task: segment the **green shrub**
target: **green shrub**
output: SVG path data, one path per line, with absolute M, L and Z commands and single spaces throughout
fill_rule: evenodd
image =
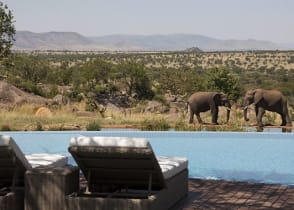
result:
M 11 131 L 12 130 L 9 125 L 5 124 L 3 125 L 1 125 L 1 131 Z
M 95 88 L 95 92 L 98 93 L 106 93 L 107 91 L 107 87 L 104 85 L 98 84 L 100 85 L 96 85 Z
M 89 131 L 100 131 L 101 129 L 101 124 L 100 120 L 96 120 L 89 122 L 86 126 L 86 130 Z
M 154 120 L 156 119 L 152 119 L 150 120 L 144 120 L 141 125 L 141 130 L 154 131 L 164 131 L 170 129 L 170 126 L 168 122 L 164 119 L 161 119 L 157 120 L 159 119 Z
M 98 108 L 98 106 L 95 100 L 90 98 L 86 101 L 85 111 L 93 112 L 97 110 Z
M 41 123 L 39 121 L 38 123 L 37 121 L 35 130 L 38 131 L 43 131 L 43 127 Z
M 19 85 L 19 87 L 25 91 L 32 93 L 36 95 L 44 96 L 46 95 L 41 88 L 40 89 L 37 85 L 30 81 L 22 81 Z
M 154 100 L 160 102 L 164 105 L 168 106 L 168 103 L 164 96 L 159 94 L 156 94 L 153 99 Z
M 50 88 L 49 92 L 47 96 L 48 97 L 52 98 L 56 96 L 58 94 L 59 94 L 58 88 L 57 85 L 51 85 Z

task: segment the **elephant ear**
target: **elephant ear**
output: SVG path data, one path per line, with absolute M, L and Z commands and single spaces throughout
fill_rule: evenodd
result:
M 263 92 L 261 90 L 257 89 L 253 91 L 253 102 L 254 104 L 258 104 L 263 98 Z
M 213 98 L 213 102 L 214 100 L 215 104 L 219 105 L 219 104 L 221 100 L 221 93 L 214 93 Z

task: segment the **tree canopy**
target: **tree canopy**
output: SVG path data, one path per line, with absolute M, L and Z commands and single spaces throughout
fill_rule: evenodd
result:
M 211 69 L 207 69 L 204 81 L 205 83 L 206 89 L 212 91 L 220 91 L 226 93 L 231 98 L 229 99 L 237 100 L 241 95 L 241 89 L 238 83 L 238 81 L 237 77 L 232 74 L 229 69 L 225 68 L 209 68 Z
M 0 60 L 1 62 L 3 58 L 7 57 L 10 53 L 11 48 L 13 44 L 15 32 L 15 28 L 13 24 L 14 20 L 13 21 L 13 16 L 11 10 L 8 9 L 7 5 L 6 5 L 2 2 L 0 2 Z
M 22 89 L 42 96 L 49 97 L 57 94 L 57 86 L 65 86 L 70 90 L 66 92 L 72 100 L 80 100 L 80 95 L 91 95 L 93 92 L 96 96 L 110 97 L 126 95 L 133 99 L 143 100 L 160 99 L 167 93 L 184 97 L 188 96 L 197 91 L 217 91 L 226 93 L 231 100 L 238 101 L 242 96 L 246 90 L 257 88 L 273 89 L 277 89 L 283 92 L 289 99 L 289 101 L 293 101 L 294 71 L 290 70 L 270 68 L 247 69 L 222 65 L 209 68 L 205 68 L 200 66 L 194 67 L 187 65 L 176 66 L 172 61 L 168 67 L 160 65 L 153 66 L 151 63 L 145 63 L 135 57 L 131 59 L 123 59 L 135 55 L 131 54 L 114 53 L 92 54 L 65 54 L 19 53 L 15 52 L 10 57 L 9 62 L 14 64 L 0 69 L 0 75 L 12 84 Z M 182 63 L 190 63 L 185 59 Z M 176 53 L 169 53 L 171 57 Z M 290 55 L 294 52 L 286 52 Z M 162 58 L 165 62 L 166 57 Z M 178 53 L 179 56 L 184 54 Z M 142 54 L 134 54 L 138 56 Z M 42 89 L 39 87 L 46 87 Z

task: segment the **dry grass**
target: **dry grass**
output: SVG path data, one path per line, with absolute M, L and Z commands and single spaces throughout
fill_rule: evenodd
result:
M 189 113 L 162 114 L 133 112 L 119 109 L 107 109 L 103 117 L 98 113 L 80 112 L 80 113 L 72 111 L 71 107 L 66 106 L 55 108 L 49 108 L 51 114 L 38 116 L 35 114 L 39 107 L 32 105 L 23 105 L 23 106 L 0 110 L 0 130 L 7 130 L 21 131 L 34 130 L 86 130 L 89 123 L 97 120 L 101 123 L 101 127 L 120 127 L 125 128 L 130 127 L 137 128 L 141 128 L 144 122 L 148 122 L 152 121 L 157 122 L 167 122 L 170 126 L 171 129 L 180 130 L 207 130 L 230 131 L 243 131 L 244 127 L 257 125 L 256 124 L 255 114 L 252 108 L 248 111 L 250 122 L 245 122 L 243 118 L 243 110 L 233 107 L 229 123 L 226 125 L 226 110 L 221 107 L 219 114 L 218 126 L 211 125 L 211 112 L 201 113 L 201 118 L 207 124 L 203 125 L 199 125 L 196 119 L 194 119 L 195 123 L 191 125 L 188 123 Z M 278 114 L 267 112 L 263 119 L 264 124 L 280 125 L 281 121 L 280 117 Z M 75 104 L 74 106 L 82 110 L 85 104 Z
M 35 115 L 38 108 L 33 105 L 23 105 L 25 106 L 15 107 L 12 109 L 5 110 L 1 109 L 0 114 L 0 126 L 3 127 L 3 126 L 8 127 L 12 130 L 22 131 L 31 130 L 64 130 L 85 129 L 86 126 L 90 119 L 89 117 L 77 117 L 75 113 L 70 111 L 66 107 L 62 107 L 57 109 L 50 109 L 51 113 L 49 114 L 45 112 L 40 115 Z

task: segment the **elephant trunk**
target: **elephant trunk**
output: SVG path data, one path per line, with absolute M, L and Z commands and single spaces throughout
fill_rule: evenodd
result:
M 228 124 L 230 117 L 231 105 L 229 101 L 228 101 L 226 105 L 225 106 L 227 110 L 227 114 L 226 121 Z
M 189 111 L 189 101 L 187 101 L 186 104 L 186 110 L 185 108 L 187 114 Z
M 248 107 L 249 106 L 245 106 L 243 110 L 244 112 L 244 119 L 245 121 L 249 121 L 249 119 L 247 115 Z
M 232 109 L 227 108 L 227 120 L 226 118 L 228 124 L 230 117 L 230 110 Z

